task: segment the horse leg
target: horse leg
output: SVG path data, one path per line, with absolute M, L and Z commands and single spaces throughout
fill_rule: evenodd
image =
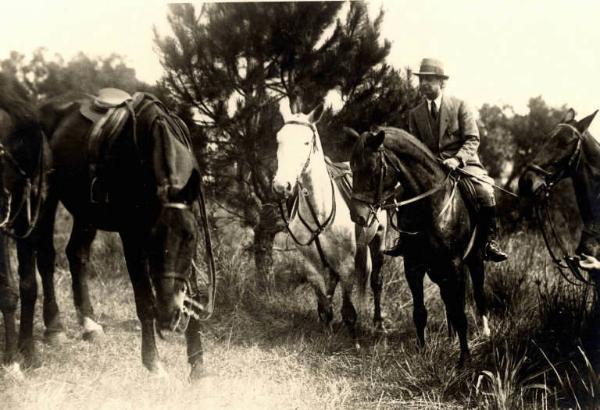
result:
M 460 347 L 460 355 L 457 367 L 461 367 L 470 356 L 467 338 L 467 321 L 464 309 L 465 286 L 464 277 L 461 272 L 457 270 L 454 276 L 439 283 L 441 296 L 446 307 L 446 311 L 451 324 L 458 334 Z
M 381 296 L 383 285 L 383 278 L 381 271 L 384 259 L 383 248 L 384 245 L 383 236 L 378 232 L 369 245 L 372 264 L 372 269 L 370 281 L 374 300 L 374 308 L 373 323 L 376 330 L 385 334 L 386 330 L 384 327 L 381 312 Z
M 358 341 L 357 322 L 357 313 L 355 309 L 351 299 L 352 295 L 353 284 L 352 280 L 347 280 L 342 282 L 342 295 L 343 299 L 342 308 L 341 312 L 343 320 L 355 344 L 356 349 L 360 349 L 360 345 Z
M 54 283 L 55 263 L 56 254 L 54 246 L 53 238 L 56 209 L 58 202 L 55 198 L 49 199 L 46 204 L 46 209 L 33 236 L 37 242 L 34 246 L 37 248 L 37 266 L 42 280 L 43 294 L 43 315 L 45 327 L 44 338 L 47 343 L 52 344 L 59 344 L 66 340 L 65 330 L 56 300 Z
M 17 350 L 17 340 L 15 314 L 18 304 L 17 281 L 12 271 L 10 261 L 10 256 L 8 250 L 8 238 L 2 233 L 0 233 L 0 310 L 4 316 L 5 340 L 4 363 L 8 365 L 16 362 Z
M 83 337 L 85 340 L 96 341 L 101 339 L 104 334 L 102 326 L 97 323 L 94 319 L 94 314 L 89 295 L 88 281 L 90 266 L 89 267 L 91 246 L 96 234 L 96 229 L 90 225 L 82 222 L 74 217 L 73 227 L 70 238 L 66 248 L 66 252 L 72 277 L 72 286 L 74 301 L 77 312 L 80 325 L 83 327 Z
M 162 374 L 164 371 L 160 362 L 155 340 L 154 301 L 146 260 L 143 255 L 142 245 L 143 241 L 138 235 L 128 235 L 121 232 L 121 237 L 123 245 L 123 249 L 130 278 L 133 288 L 137 314 L 141 324 L 142 334 L 142 345 L 141 350 L 142 358 L 142 362 L 147 369 L 156 374 Z
M 485 273 L 483 260 L 480 252 L 476 252 L 473 257 L 470 258 L 468 262 L 468 266 L 473 287 L 473 292 L 478 315 L 481 333 L 484 337 L 489 338 L 491 334 L 488 321 L 488 316 L 484 285 Z
M 188 363 L 189 363 L 191 367 L 190 378 L 192 381 L 201 379 L 205 375 L 205 371 L 203 367 L 203 351 L 201 337 L 201 325 L 199 320 L 191 318 L 185 333 L 186 339 Z
M 33 325 L 35 309 L 35 305 L 37 297 L 37 287 L 35 266 L 34 262 L 35 256 L 35 251 L 30 241 L 19 241 L 17 244 L 17 249 L 19 280 L 19 287 L 21 303 L 21 310 L 19 336 L 18 347 L 23 356 L 26 367 L 37 367 L 39 364 L 35 351 L 33 336 Z
M 414 263 L 409 259 L 405 259 L 404 265 L 405 267 L 405 275 L 412 295 L 413 303 L 413 320 L 416 330 L 419 346 L 424 348 L 425 344 L 425 330 L 427 322 L 427 311 L 424 302 L 424 295 L 423 284 L 425 273 L 425 268 Z
M 328 268 L 327 271 L 326 297 L 326 302 L 322 301 L 322 298 L 316 297 L 318 298 L 317 303 L 318 314 L 321 321 L 329 325 L 333 319 L 333 314 L 332 303 L 336 287 L 339 281 L 339 276 L 332 269 Z

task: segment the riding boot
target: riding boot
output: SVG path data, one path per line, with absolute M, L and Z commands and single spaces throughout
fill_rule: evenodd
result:
M 481 224 L 482 232 L 484 235 L 483 239 L 485 239 L 484 256 L 486 260 L 497 262 L 501 262 L 507 259 L 508 255 L 503 251 L 497 241 L 497 225 L 496 210 L 495 206 L 482 207 L 480 211 Z

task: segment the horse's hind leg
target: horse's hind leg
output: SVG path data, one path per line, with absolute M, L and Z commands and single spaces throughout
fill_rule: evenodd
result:
M 383 285 L 383 277 L 381 271 L 384 260 L 383 247 L 383 235 L 380 233 L 384 230 L 380 230 L 376 236 L 373 239 L 369 245 L 372 263 L 372 269 L 370 281 L 374 300 L 374 310 L 373 321 L 376 331 L 385 332 L 381 312 L 381 296 Z
M 481 334 L 485 337 L 490 337 L 491 333 L 488 321 L 488 314 L 484 286 L 485 272 L 483 259 L 478 252 L 474 256 L 469 259 L 468 264 L 471 279 L 473 286 L 473 292 L 480 324 Z
M 83 337 L 87 340 L 93 340 L 101 339 L 104 333 L 101 325 L 96 322 L 94 318 L 94 314 L 89 295 L 88 280 L 90 268 L 90 252 L 91 246 L 96 234 L 96 229 L 90 225 L 83 223 L 75 218 L 73 224 L 70 240 L 66 248 L 66 252 L 72 276 L 72 285 L 74 301 L 77 311 L 80 324 L 83 328 L 84 332 Z
M 415 263 L 408 258 L 405 258 L 404 264 L 405 270 L 405 275 L 412 295 L 413 303 L 413 319 L 416 330 L 419 345 L 424 348 L 425 344 L 425 330 L 427 322 L 427 311 L 424 302 L 424 295 L 423 284 L 425 273 L 425 268 L 417 263 Z

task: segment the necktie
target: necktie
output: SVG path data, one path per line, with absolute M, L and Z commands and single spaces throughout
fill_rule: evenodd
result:
M 437 119 L 437 114 L 438 114 L 436 105 L 435 101 L 431 101 L 431 116 L 434 121 L 438 120 Z

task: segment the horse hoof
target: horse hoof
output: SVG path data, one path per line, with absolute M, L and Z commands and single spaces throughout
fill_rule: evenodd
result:
M 65 332 L 63 331 L 50 331 L 46 330 L 44 334 L 44 343 L 50 346 L 58 346 L 64 344 L 68 339 Z
M 42 363 L 37 354 L 38 353 L 32 352 L 26 352 L 28 353 L 23 353 L 23 364 L 26 369 L 36 369 L 41 367 Z
M 84 340 L 91 343 L 99 344 L 103 342 L 105 338 L 105 334 L 103 330 L 99 329 L 100 330 L 96 330 L 85 332 L 83 334 L 83 340 Z
M 169 376 L 168 375 L 161 362 L 157 362 L 148 367 L 149 369 L 152 377 L 154 378 L 161 379 L 165 379 Z
M 383 323 L 383 321 L 375 321 L 374 324 L 375 330 L 377 334 L 383 335 L 387 335 L 388 332 Z
M 214 375 L 210 374 L 201 363 L 198 363 L 191 366 L 191 369 L 189 377 L 190 382 L 197 382 L 208 378 Z
M 484 328 L 482 331 L 482 336 L 487 339 L 490 339 L 491 337 L 491 332 L 489 328 L 488 326 L 488 328 Z
M 19 364 L 20 363 L 14 362 L 13 363 L 3 366 L 4 374 L 6 378 L 10 380 L 19 382 L 24 380 L 25 378 Z
M 358 352 L 362 351 L 361 350 L 361 346 L 359 342 L 357 340 L 354 345 L 355 350 Z

